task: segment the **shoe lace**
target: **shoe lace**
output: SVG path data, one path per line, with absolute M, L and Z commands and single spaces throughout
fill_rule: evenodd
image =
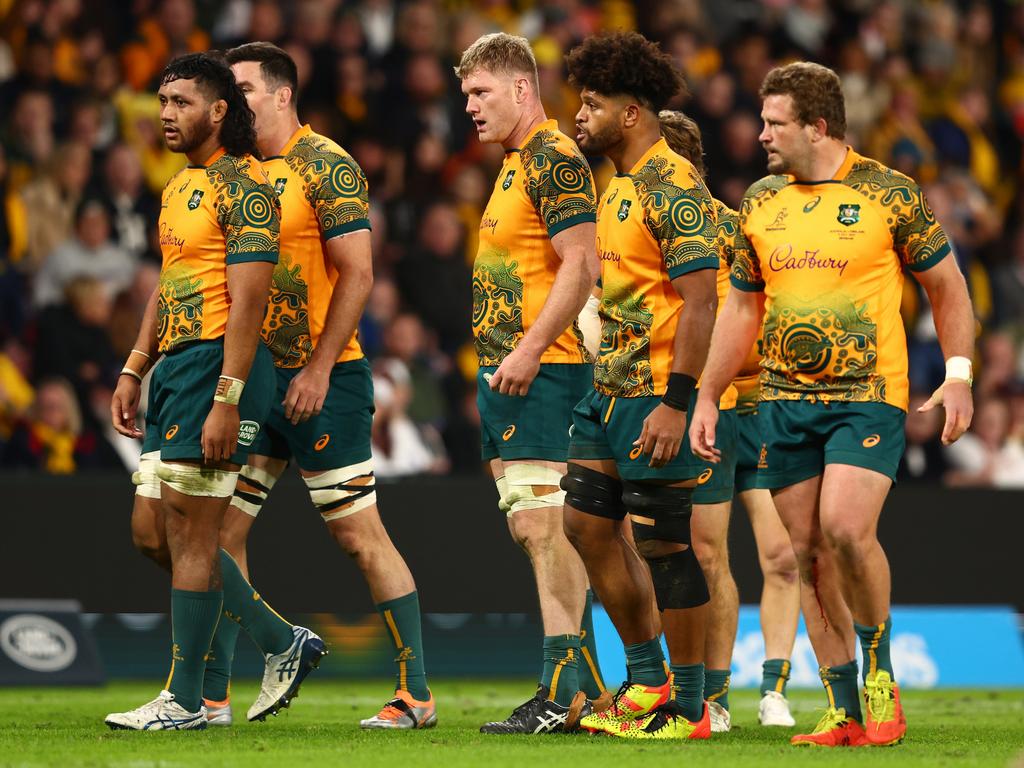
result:
M 405 715 L 408 708 L 407 703 L 400 698 L 396 697 L 385 704 L 376 717 L 381 720 L 396 721 Z
M 618 716 L 622 714 L 632 714 L 629 712 L 624 712 L 619 706 L 620 701 L 632 686 L 632 682 L 628 681 L 623 682 L 618 690 L 613 697 L 611 705 L 606 712 L 612 716 Z
M 891 680 L 884 680 L 869 679 L 865 683 L 867 706 L 871 721 L 875 723 L 887 722 L 894 717 L 894 686 Z
M 817 734 L 827 732 L 845 723 L 847 719 L 847 715 L 845 709 L 841 707 L 837 708 L 830 707 L 825 710 L 823 715 L 811 734 Z

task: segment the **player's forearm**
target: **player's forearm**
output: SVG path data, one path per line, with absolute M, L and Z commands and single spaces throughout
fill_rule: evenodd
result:
M 686 301 L 680 313 L 673 344 L 672 373 L 682 373 L 699 380 L 706 361 L 715 321 L 717 302 L 717 296 L 713 290 L 710 294 L 691 298 Z
M 307 366 L 317 370 L 326 371 L 332 368 L 343 350 L 355 333 L 372 288 L 373 282 L 372 265 L 365 268 L 351 267 L 341 270 L 330 301 L 323 330 Z
M 540 312 L 521 342 L 520 346 L 539 356 L 571 325 L 585 305 L 595 286 L 599 269 L 595 254 L 581 245 L 566 250 L 548 296 Z
M 228 288 L 231 299 L 224 338 L 224 358 L 221 375 L 245 381 L 248 376 L 257 348 L 261 341 L 260 330 L 264 319 L 274 265 L 268 262 L 248 262 L 228 266 Z
M 975 319 L 971 302 L 963 277 L 958 280 L 946 280 L 932 287 L 928 292 L 938 339 L 945 359 L 957 356 L 972 359 L 974 350 L 975 328 Z
M 747 294 L 734 288 L 730 292 L 714 326 L 707 360 L 700 385 L 701 396 L 718 402 L 725 390 L 740 372 L 748 354 L 756 339 L 760 325 L 762 302 L 759 294 Z

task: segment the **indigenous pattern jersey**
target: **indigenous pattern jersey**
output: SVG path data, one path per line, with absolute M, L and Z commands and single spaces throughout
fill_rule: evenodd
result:
M 766 312 L 762 331 L 761 400 L 791 400 L 883 402 L 905 410 L 908 404 L 907 350 L 899 309 L 904 278 L 902 268 L 919 273 L 937 264 L 951 248 L 916 182 L 850 150 L 832 181 L 799 183 L 786 176 L 768 176 L 749 188 L 742 203 L 731 279 L 736 288 L 766 293 Z
M 717 274 L 718 314 L 720 314 L 725 303 L 730 289 L 731 266 L 734 259 L 733 249 L 738 226 L 738 213 L 716 199 L 714 201 L 718 217 L 718 228 L 717 247 L 720 260 L 720 264 Z M 756 410 L 760 358 L 756 341 L 740 372 L 723 394 L 718 407 L 723 410 L 735 407 L 738 413 L 748 413 Z
M 331 238 L 370 228 L 367 183 L 360 168 L 347 152 L 332 141 L 315 133 L 306 124 L 295 133 L 279 155 L 265 160 L 263 166 L 280 201 L 282 213 L 280 261 L 275 269 L 269 305 L 263 328 L 263 334 L 279 368 L 297 368 L 307 364 L 323 330 L 338 272 L 328 258 L 325 245 Z M 355 333 L 339 355 L 338 362 L 361 358 L 362 352 Z
M 602 340 L 595 368 L 595 388 L 602 394 L 625 397 L 663 395 L 671 369 L 676 328 L 683 302 L 670 281 L 700 269 L 718 269 L 719 263 L 716 246 L 717 216 L 713 200 L 690 162 L 670 150 L 664 139 L 658 140 L 627 174 L 613 177 L 601 199 L 598 212 L 597 245 L 601 266 L 602 298 L 599 311 L 602 322 Z
M 159 234 L 162 256 L 157 313 L 159 350 L 165 353 L 186 342 L 221 338 L 225 334 L 231 300 L 227 285 L 227 266 L 248 261 L 278 262 L 280 231 L 280 211 L 278 202 L 259 162 L 251 156 L 233 157 L 219 149 L 205 166 L 188 166 L 173 177 L 163 191 L 159 225 Z
M 537 318 L 547 298 L 561 262 L 551 243 L 551 237 L 577 224 L 596 221 L 594 185 L 590 168 L 572 140 L 558 131 L 556 120 L 542 122 L 526 139 L 522 148 L 508 151 L 480 223 L 479 246 L 473 269 L 473 327 L 480 366 L 498 365 L 512 351 Z M 541 363 L 580 363 L 590 361 L 576 320 L 541 356 Z

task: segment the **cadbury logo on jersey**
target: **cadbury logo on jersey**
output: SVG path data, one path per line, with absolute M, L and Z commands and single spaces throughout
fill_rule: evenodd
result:
M 830 257 L 819 256 L 819 250 L 806 250 L 803 256 L 794 256 L 792 244 L 788 244 L 774 248 L 769 257 L 769 266 L 772 271 L 799 270 L 808 269 L 812 270 L 825 269 L 837 270 L 841 277 L 849 264 L 849 259 L 838 259 Z

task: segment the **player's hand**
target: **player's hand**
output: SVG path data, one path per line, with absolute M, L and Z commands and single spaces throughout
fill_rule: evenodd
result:
M 489 381 L 489 385 L 492 390 L 496 390 L 501 394 L 515 396 L 523 396 L 527 395 L 530 385 L 537 375 L 540 367 L 540 357 L 521 347 L 516 347 L 502 362 Z
M 719 463 L 721 458 L 721 450 L 715 447 L 716 432 L 719 415 L 719 411 L 716 404 L 702 397 L 698 397 L 692 418 L 689 433 L 689 437 L 692 453 L 704 460 L 714 463 Z
M 136 419 L 141 393 L 141 383 L 131 376 L 122 374 L 118 379 L 111 401 L 111 411 L 112 425 L 119 434 L 133 438 L 141 438 L 143 434 L 136 424 Z
M 924 413 L 931 410 L 938 405 L 944 405 L 946 417 L 941 437 L 942 444 L 948 446 L 957 440 L 969 428 L 973 414 L 973 403 L 971 389 L 967 381 L 960 379 L 952 378 L 946 380 L 940 386 L 923 405 L 918 408 L 918 412 Z
M 239 411 L 237 406 L 215 401 L 203 426 L 201 441 L 204 460 L 209 463 L 229 460 L 236 450 L 240 423 Z
M 322 410 L 329 387 L 331 368 L 321 371 L 307 364 L 291 381 L 282 404 L 284 409 L 284 416 L 293 425 L 303 422 L 319 414 Z
M 664 466 L 678 455 L 682 441 L 685 436 L 687 412 L 675 409 L 661 402 L 644 420 L 641 433 L 633 445 L 640 448 L 641 453 L 651 456 L 649 466 L 659 468 Z

